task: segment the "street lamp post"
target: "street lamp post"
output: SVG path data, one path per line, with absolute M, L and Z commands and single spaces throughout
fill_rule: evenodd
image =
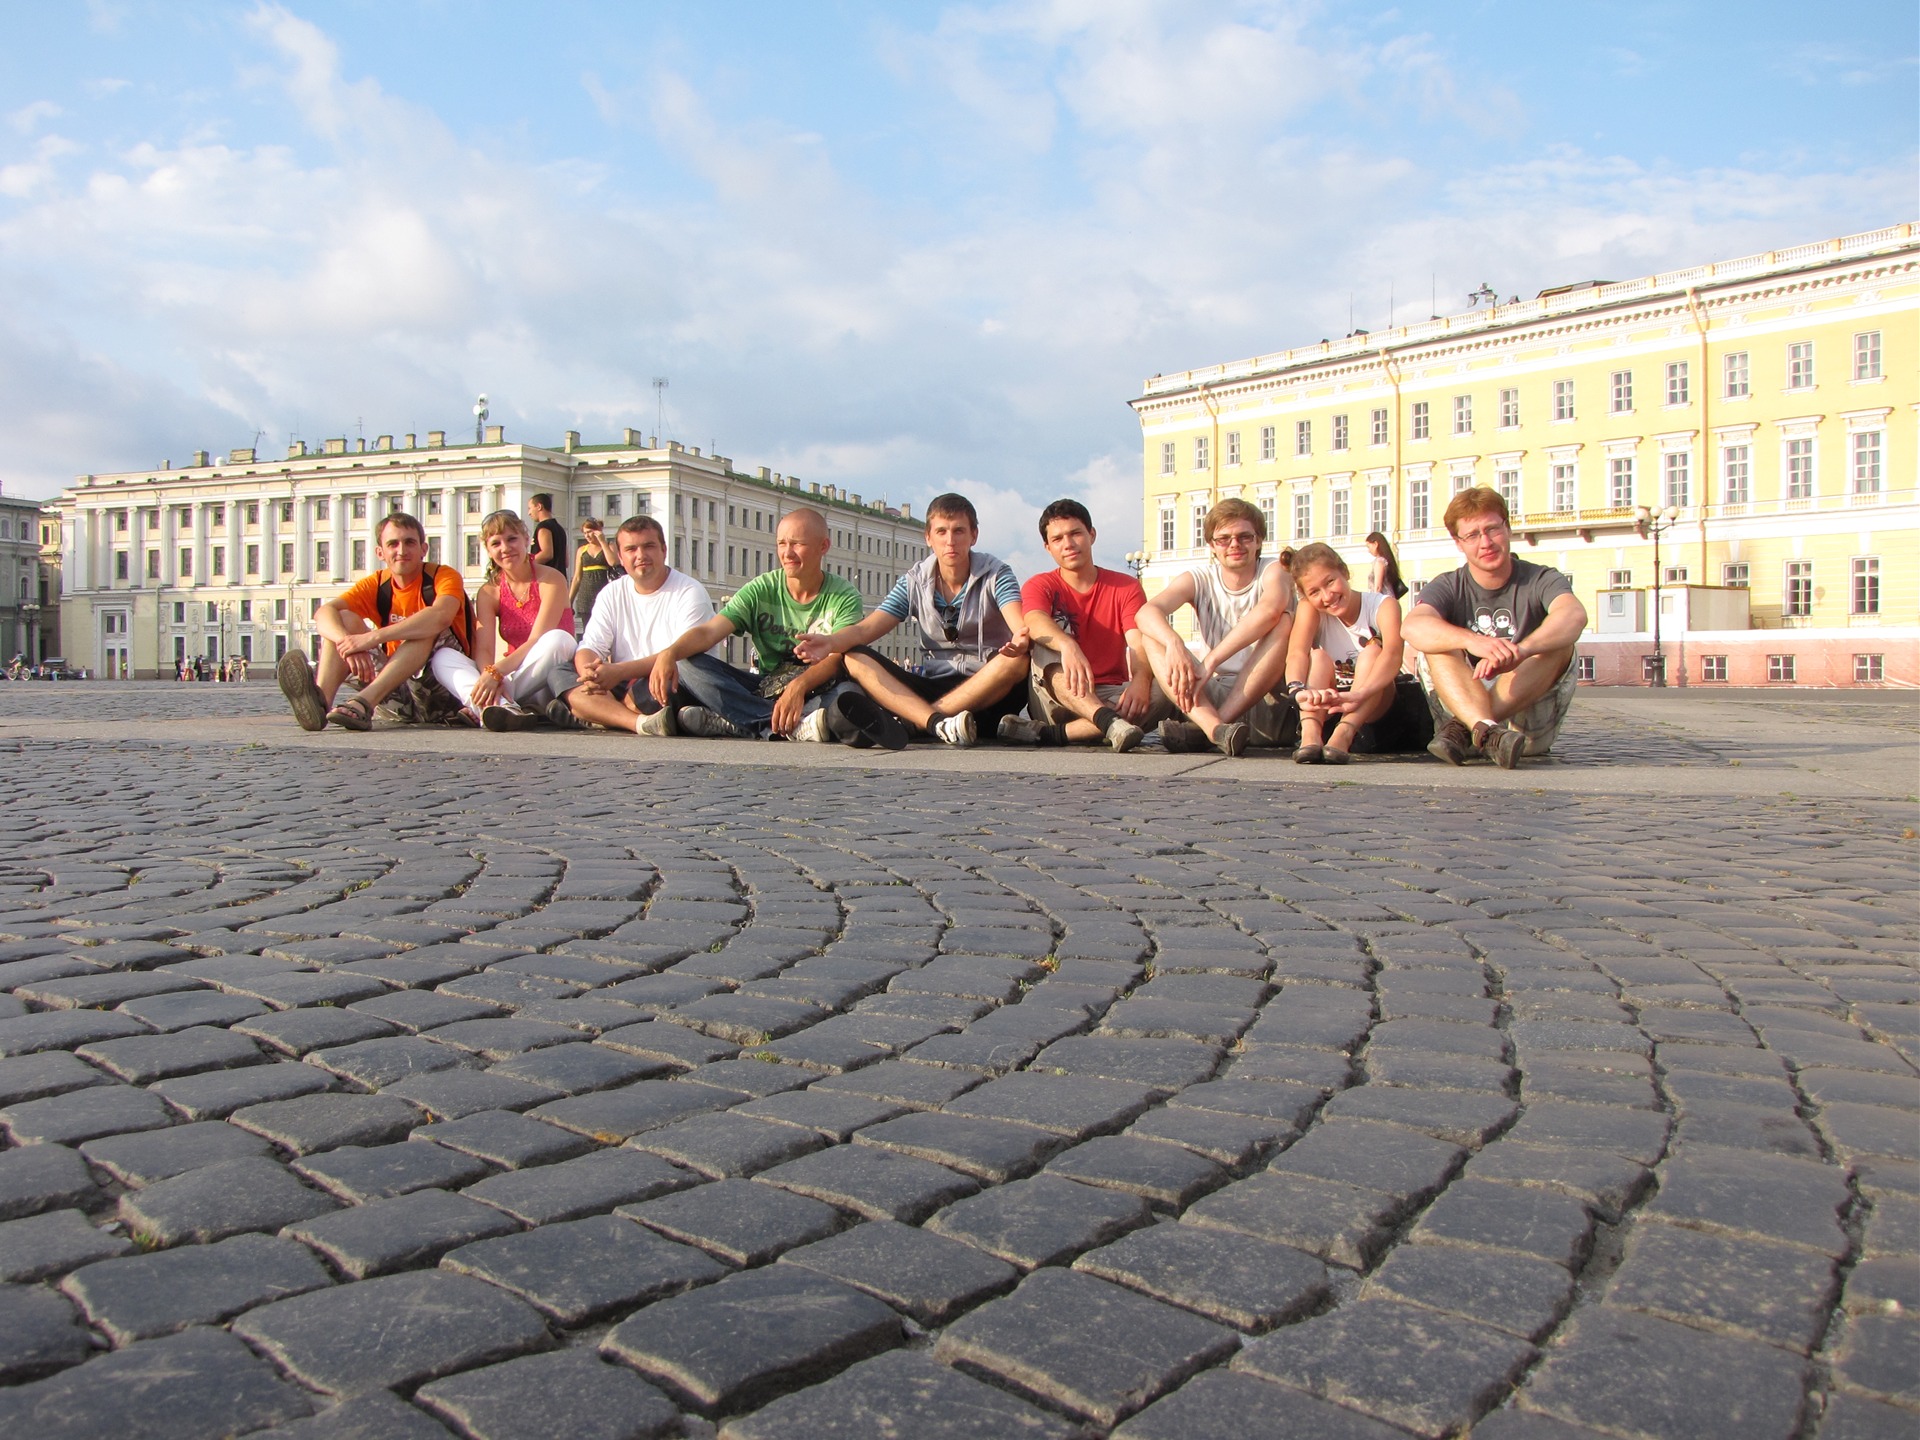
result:
M 1637 507 L 1636 528 L 1642 536 L 1651 536 L 1654 547 L 1653 621 L 1654 665 L 1650 683 L 1653 687 L 1664 688 L 1667 684 L 1661 632 L 1661 606 L 1663 582 L 1661 559 L 1661 538 L 1679 517 L 1679 507 L 1669 506 L 1657 510 L 1644 505 Z
M 1137 578 L 1141 576 L 1151 559 L 1150 553 L 1143 550 L 1135 550 L 1127 553 L 1124 558 L 1126 562 L 1133 571 Z

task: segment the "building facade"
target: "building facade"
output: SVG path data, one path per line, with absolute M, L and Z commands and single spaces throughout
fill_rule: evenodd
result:
M 273 662 L 290 647 L 319 651 L 313 617 L 320 604 L 378 565 L 374 534 L 381 518 L 395 510 L 413 514 L 426 526 L 430 562 L 456 565 L 472 595 L 485 575 L 480 523 L 492 510 L 513 509 L 525 517 L 530 496 L 547 492 L 571 534 L 588 514 L 604 519 L 609 536 L 628 515 L 653 514 L 668 535 L 671 564 L 705 583 L 718 605 L 751 576 L 776 567 L 775 532 L 781 516 L 805 505 L 823 512 L 832 532 L 826 568 L 856 584 L 871 608 L 904 569 L 926 553 L 923 528 L 906 506 L 892 506 L 767 470 L 742 474 L 727 458 L 627 431 L 619 444 L 582 445 L 573 431 L 558 449 L 506 442 L 503 427 L 492 426 L 481 443 L 447 443 L 444 432 L 355 442 L 329 439 L 316 452 L 297 442 L 280 461 L 240 448 L 221 458 L 198 452 L 187 467 L 82 476 L 58 498 L 62 625 L 68 660 L 102 678 L 169 678 L 195 657 Z M 904 627 L 879 648 L 905 663 L 915 657 Z M 728 645 L 729 659 L 751 664 L 744 639 Z
M 21 655 L 32 664 L 58 653 L 43 648 L 43 617 L 46 613 L 40 542 L 41 502 L 0 494 L 0 666 Z
M 1656 615 L 1668 684 L 1920 684 L 1920 234 L 1904 226 L 1623 282 L 1588 282 L 1423 323 L 1151 379 L 1132 403 L 1143 428 L 1148 587 L 1206 558 L 1199 520 L 1216 499 L 1235 494 L 1260 505 L 1277 546 L 1326 540 L 1363 568 L 1367 533 L 1388 535 L 1413 586 L 1461 562 L 1441 519 L 1452 495 L 1474 484 L 1496 487 L 1510 505 L 1519 555 L 1566 571 L 1594 620 L 1582 647 L 1583 677 L 1610 684 L 1652 679 Z

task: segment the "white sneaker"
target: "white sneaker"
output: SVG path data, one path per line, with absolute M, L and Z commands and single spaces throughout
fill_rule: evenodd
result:
M 1023 716 L 1007 715 L 1001 719 L 997 733 L 1000 740 L 1004 742 L 1024 744 L 1039 744 L 1040 728 L 1037 723 Z
M 977 729 L 972 712 L 963 711 L 956 715 L 939 718 L 933 725 L 932 732 L 936 738 L 946 745 L 962 748 L 972 747 L 977 741 Z
M 832 743 L 834 739 L 828 728 L 828 719 L 825 707 L 814 711 L 804 717 L 791 734 L 791 739 L 798 742 L 821 743 Z
M 1105 733 L 1105 739 L 1114 751 L 1124 753 L 1132 750 L 1140 744 L 1144 737 L 1145 732 L 1142 728 L 1125 719 L 1117 718 L 1109 724 Z
M 636 726 L 636 734 L 644 736 L 673 736 L 678 732 L 671 707 L 664 707 L 658 711 L 650 714 L 641 714 L 638 718 Z

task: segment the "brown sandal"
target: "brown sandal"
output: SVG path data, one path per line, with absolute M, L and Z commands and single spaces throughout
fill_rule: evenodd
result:
M 370 731 L 373 727 L 373 711 L 363 697 L 356 695 L 336 704 L 327 714 L 328 723 L 353 731 Z

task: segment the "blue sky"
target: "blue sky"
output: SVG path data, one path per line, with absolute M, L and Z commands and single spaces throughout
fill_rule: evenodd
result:
M 1916 218 L 1916 26 L 1911 3 L 1859 0 L 1837 12 L 1781 4 L 1607 3 L 1314 4 L 1064 0 L 1030 4 L 796 3 L 455 4 L 448 0 L 97 2 L 16 7 L 0 69 L 0 488 L 47 496 L 74 476 L 263 441 L 463 428 L 482 389 L 513 439 L 654 428 L 654 375 L 665 375 L 668 433 L 737 458 L 900 500 L 963 487 L 1012 524 L 1062 492 L 1091 499 L 1112 559 L 1139 539 L 1139 434 L 1125 402 L 1146 375 L 1284 347 L 1386 320 L 1455 310 L 1483 278 L 1505 295 L 1588 277 L 1619 278 Z

